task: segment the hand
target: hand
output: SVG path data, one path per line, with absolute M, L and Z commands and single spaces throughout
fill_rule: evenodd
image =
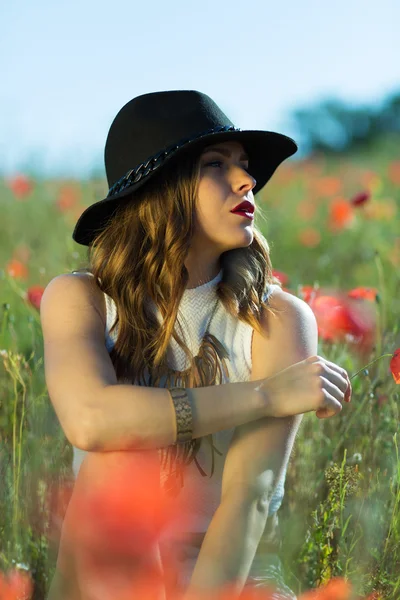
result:
M 342 401 L 350 402 L 352 389 L 349 377 L 346 371 L 337 365 L 319 356 L 312 356 L 289 367 L 262 381 L 258 389 L 264 394 L 267 416 L 283 417 L 315 411 L 318 418 L 328 418 L 337 414 L 342 410 Z

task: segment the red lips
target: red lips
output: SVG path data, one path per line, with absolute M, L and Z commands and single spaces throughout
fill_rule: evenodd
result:
M 231 212 L 235 212 L 242 211 L 248 212 L 252 214 L 254 213 L 254 206 L 251 202 L 247 201 L 244 201 L 238 205 L 233 209 L 232 208 Z

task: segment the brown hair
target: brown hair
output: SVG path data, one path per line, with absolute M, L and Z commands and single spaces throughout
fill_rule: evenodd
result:
M 93 274 L 100 289 L 115 301 L 117 317 L 111 331 L 118 327 L 118 336 L 110 354 L 118 380 L 148 386 L 145 377 L 146 366 L 151 374 L 157 373 L 165 365 L 167 349 L 172 336 L 184 352 L 193 368 L 193 357 L 188 347 L 174 329 L 180 302 L 189 278 L 184 262 L 189 250 L 194 229 L 196 201 L 200 169 L 199 155 L 192 152 L 162 170 L 161 176 L 158 172 L 132 196 L 123 201 L 105 227 L 96 237 L 88 250 L 87 266 L 79 271 L 88 271 Z M 282 284 L 272 273 L 269 244 L 255 224 L 253 242 L 247 247 L 236 248 L 225 252 L 221 255 L 222 280 L 217 285 L 216 294 L 228 313 L 251 326 L 262 334 L 261 323 L 262 308 L 274 312 L 268 301 L 263 302 L 262 297 L 271 284 Z M 161 326 L 146 304 L 149 297 L 161 312 L 163 322 Z M 257 215 L 265 219 L 260 206 L 257 206 Z

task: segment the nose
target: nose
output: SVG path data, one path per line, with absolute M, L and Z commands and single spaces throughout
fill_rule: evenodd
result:
M 235 192 L 241 194 L 246 193 L 250 191 L 255 187 L 257 183 L 253 176 L 249 173 L 242 167 L 237 167 L 239 168 L 233 170 L 235 171 L 232 177 L 232 186 Z

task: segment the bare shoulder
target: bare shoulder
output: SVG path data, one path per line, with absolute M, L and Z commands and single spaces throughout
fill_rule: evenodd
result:
M 47 285 L 42 297 L 40 311 L 41 313 L 48 310 L 49 305 L 65 306 L 66 303 L 72 309 L 77 309 L 76 315 L 79 316 L 84 309 L 88 306 L 94 308 L 100 317 L 105 327 L 106 323 L 106 309 L 104 295 L 98 286 L 93 276 L 87 273 L 64 273 L 54 277 Z
M 277 312 L 273 313 L 263 309 L 261 321 L 262 335 L 254 329 L 252 348 L 252 370 L 251 379 L 255 380 L 270 376 L 273 373 L 317 353 L 318 341 L 318 330 L 315 316 L 309 305 L 300 298 L 275 286 L 269 301 L 269 306 Z
M 275 313 L 282 317 L 283 321 L 286 319 L 296 318 L 305 319 L 315 319 L 314 313 L 310 307 L 305 301 L 291 293 L 285 291 L 278 286 L 275 286 L 270 298 L 269 304 L 272 308 L 282 312 Z M 267 311 L 263 311 L 263 317 L 265 316 L 266 322 L 271 312 Z

